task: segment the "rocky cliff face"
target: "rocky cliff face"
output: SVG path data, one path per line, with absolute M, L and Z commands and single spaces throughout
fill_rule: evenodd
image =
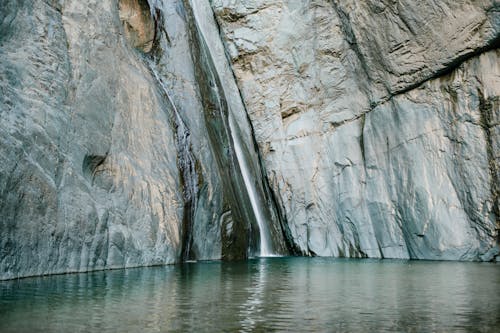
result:
M 162 264 L 195 259 L 242 258 L 259 253 L 259 231 L 239 165 L 248 164 L 260 212 L 269 221 L 277 221 L 273 251 L 283 254 L 286 249 L 275 209 L 264 182 L 246 113 L 223 52 L 214 54 L 198 31 L 195 13 L 189 1 L 106 0 L 102 1 L 30 1 L 4 0 L 0 7 L 0 116 L 0 279 L 32 275 L 121 267 Z M 210 18 L 217 37 L 218 32 L 210 10 L 200 14 Z M 241 156 L 237 157 L 233 140 L 238 140 Z
M 500 6 L 498 1 L 256 1 L 213 0 L 213 5 L 255 132 L 273 190 L 278 196 L 294 242 L 303 253 L 329 256 L 485 260 L 492 259 L 499 226 L 499 109 L 500 75 L 499 60 Z
M 242 258 L 258 254 L 262 220 L 271 240 L 271 251 L 334 256 L 490 260 L 498 254 L 500 133 L 499 120 L 500 71 L 499 62 L 500 6 L 497 1 L 354 1 L 124 0 L 38 0 L 32 1 L 0 0 L 0 279 L 63 272 L 171 263 L 191 259 Z

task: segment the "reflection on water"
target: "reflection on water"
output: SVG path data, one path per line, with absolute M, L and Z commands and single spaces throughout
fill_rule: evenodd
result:
M 249 332 L 254 330 L 258 322 L 263 320 L 263 306 L 264 302 L 263 299 L 266 282 L 266 270 L 267 264 L 262 261 L 257 263 L 256 267 L 257 271 L 252 276 L 250 285 L 245 288 L 246 293 L 248 294 L 246 301 L 239 306 L 240 309 L 239 316 L 242 328 L 242 331 Z
M 319 331 L 497 331 L 500 326 L 500 264 L 445 262 L 354 260 L 315 258 L 263 258 L 244 262 L 229 263 L 213 262 L 46 277 L 0 282 L 0 332 L 68 332 L 87 331 L 110 332 L 141 332 L 204 331 L 208 332 Z

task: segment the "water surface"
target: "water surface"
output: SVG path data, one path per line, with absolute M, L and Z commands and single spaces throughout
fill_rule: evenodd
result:
M 374 260 L 347 260 L 324 258 L 265 258 L 236 263 L 208 262 L 162 267 L 132 269 L 42 277 L 0 282 L 0 332 L 174 332 L 178 331 L 205 332 L 250 332 L 283 331 L 294 332 L 315 331 L 319 332 L 342 331 L 352 332 L 367 331 L 401 331 L 405 332 L 454 331 L 471 331 L 498 332 L 500 325 L 500 264 L 481 263 Z

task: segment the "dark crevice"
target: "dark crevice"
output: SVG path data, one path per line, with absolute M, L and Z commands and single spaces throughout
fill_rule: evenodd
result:
M 179 124 L 176 124 L 178 154 L 177 163 L 180 172 L 180 176 L 184 201 L 184 210 L 182 228 L 182 249 L 181 258 L 183 261 L 190 260 L 196 260 L 196 254 L 193 248 L 193 233 L 198 195 L 199 190 L 198 185 L 198 175 L 196 165 L 196 160 L 192 152 L 192 148 L 190 140 L 190 133 L 184 125 L 180 128 Z
M 99 167 L 103 165 L 108 155 L 107 153 L 104 155 L 95 155 L 89 154 L 84 156 L 82 167 L 83 174 L 91 184 L 93 184 L 95 176 L 99 169 Z
M 355 223 L 347 216 L 345 216 L 345 219 L 349 225 L 354 239 L 354 244 L 352 244 L 352 242 L 348 240 L 349 246 L 349 257 L 355 257 L 368 258 L 368 256 L 361 248 L 361 243 L 359 237 L 359 231 Z
M 360 141 L 360 143 L 361 155 L 364 168 L 366 171 L 366 155 L 364 137 L 364 131 L 366 119 L 366 114 L 362 114 L 361 121 Z
M 182 189 L 183 203 L 183 217 L 181 231 L 181 260 L 196 260 L 197 254 L 193 246 L 193 231 L 195 220 L 195 215 L 199 194 L 199 190 L 202 186 L 203 182 L 199 162 L 196 158 L 192 150 L 191 138 L 189 129 L 181 117 L 162 80 L 156 72 L 152 63 L 153 59 L 146 56 L 145 60 L 152 75 L 158 83 L 163 100 L 168 106 L 166 114 L 174 130 L 177 153 L 177 165 Z M 158 57 L 160 50 L 156 50 Z
M 183 208 L 182 223 L 180 233 L 181 243 L 180 260 L 185 261 L 196 260 L 199 254 L 194 246 L 193 230 L 194 231 L 195 218 L 200 190 L 203 186 L 203 178 L 200 163 L 194 155 L 191 140 L 191 133 L 184 120 L 183 120 L 162 79 L 155 69 L 155 64 L 163 55 L 161 44 L 162 31 L 168 46 L 172 43 L 164 25 L 164 17 L 160 8 L 154 7 L 150 8 L 149 2 L 145 0 L 141 0 L 141 2 L 146 2 L 147 8 L 152 14 L 152 18 L 154 22 L 154 33 L 152 43 L 152 49 L 144 54 L 143 58 L 146 62 L 151 73 L 158 83 L 159 91 L 163 98 L 162 99 L 167 105 L 166 113 L 170 123 L 173 125 L 177 154 L 177 164 L 182 192 L 183 204 Z
M 486 148 L 488 160 L 488 164 L 491 180 L 490 188 L 491 194 L 493 219 L 495 220 L 495 224 L 497 243 L 498 245 L 500 242 L 500 238 L 499 234 L 500 226 L 500 176 L 499 178 L 500 171 L 495 158 L 494 143 L 494 135 L 491 130 L 494 125 L 494 118 L 497 111 L 500 104 L 500 100 L 498 96 L 488 99 L 484 97 L 482 92 L 478 90 L 479 103 L 480 101 L 479 109 L 481 118 L 480 120 L 485 136 L 487 146 Z
M 170 40 L 167 32 L 164 26 L 163 21 L 164 20 L 163 15 L 160 9 L 158 8 L 154 8 L 153 13 L 154 13 L 153 17 L 154 25 L 154 33 L 152 43 L 152 48 L 150 52 L 148 53 L 151 53 L 155 55 L 157 55 L 161 54 L 160 42 L 161 38 L 160 33 L 163 32 L 167 41 L 169 46 L 171 45 Z
M 378 249 L 381 259 L 384 259 L 384 254 L 378 238 L 375 238 L 375 241 L 376 239 Z
M 345 119 L 338 121 L 330 121 L 329 124 L 332 129 L 336 129 L 344 125 L 351 123 L 360 119 L 362 119 L 362 120 L 364 124 L 365 115 L 372 110 L 367 110 L 351 118 Z
M 300 112 L 304 111 L 297 107 L 293 107 L 291 108 L 281 112 L 281 117 L 284 122 L 287 119 L 296 114 L 302 113 Z

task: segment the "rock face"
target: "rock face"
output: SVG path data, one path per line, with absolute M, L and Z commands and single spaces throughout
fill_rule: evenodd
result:
M 496 245 L 499 225 L 499 109 L 500 75 L 498 44 L 500 32 L 500 6 L 498 1 L 342 1 L 262 1 L 214 0 L 212 4 L 251 120 L 272 188 L 278 197 L 294 243 L 302 253 L 329 256 L 478 260 L 492 257 L 483 255 Z
M 91 1 L 86 4 L 76 1 L 67 1 L 63 4 L 43 1 L 2 1 L 1 18 L 1 113 L 2 121 L 0 135 L 0 193 L 1 239 L 0 276 L 4 278 L 60 272 L 172 262 L 178 251 L 174 245 L 180 243 L 179 222 L 183 216 L 180 178 L 177 172 L 175 142 L 172 129 L 148 70 L 124 43 L 117 10 L 108 1 Z
M 1 0 L 0 13 L 0 279 L 43 274 L 171 263 L 196 259 L 237 259 L 259 254 L 261 223 L 269 234 L 271 252 L 358 257 L 494 260 L 498 253 L 500 162 L 500 69 L 499 64 L 500 6 L 497 1 L 384 1 L 144 0 L 37 0 L 31 1 Z
M 273 251 L 284 254 L 285 248 L 276 211 L 264 184 L 250 127 L 233 76 L 221 71 L 229 69 L 224 53 L 212 55 L 198 35 L 194 14 L 188 1 L 147 2 L 143 0 L 100 1 L 28 1 L 6 0 L 0 3 L 0 117 L 0 279 L 43 274 L 171 263 L 189 259 L 243 258 L 258 253 L 259 232 L 240 169 L 241 162 L 249 164 L 261 212 L 270 221 L 277 221 Z M 238 139 L 243 156 L 237 159 L 233 141 Z M 209 10 L 203 14 L 212 19 L 212 29 L 219 34 Z M 230 128 L 229 116 L 236 125 Z

